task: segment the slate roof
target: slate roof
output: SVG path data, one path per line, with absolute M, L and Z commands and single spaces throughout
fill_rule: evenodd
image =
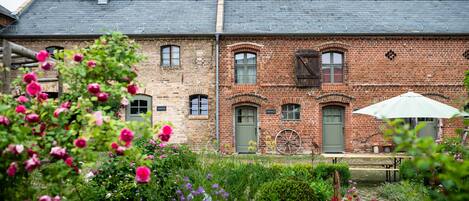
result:
M 469 33 L 469 0 L 464 0 L 225 0 L 224 32 L 234 34 L 465 34 Z
M 110 31 L 120 31 L 126 34 L 132 34 L 136 35 L 143 34 L 206 34 L 215 32 L 216 10 L 216 0 L 109 0 L 108 5 L 97 5 L 98 0 L 35 0 L 31 4 L 20 16 L 18 22 L 6 28 L 0 35 L 9 36 L 43 36 L 98 35 Z

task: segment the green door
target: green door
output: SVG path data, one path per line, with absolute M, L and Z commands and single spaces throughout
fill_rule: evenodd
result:
M 146 114 L 149 110 L 151 113 L 152 103 L 152 98 L 151 96 L 143 95 L 135 95 L 133 98 L 132 102 L 127 106 L 126 111 L 126 121 L 143 121 L 142 114 Z
M 238 153 L 255 153 L 257 149 L 257 108 L 250 106 L 243 106 L 235 108 L 235 133 L 236 149 Z M 249 149 L 251 145 L 251 150 Z
M 329 106 L 323 108 L 323 152 L 331 153 L 338 152 L 344 152 L 344 111 L 343 107 L 335 106 Z
M 426 123 L 426 126 L 419 131 L 418 134 L 419 137 L 424 137 L 429 136 L 435 139 L 437 138 L 438 130 L 438 119 L 432 118 L 418 118 L 418 122 L 420 123 L 422 122 Z

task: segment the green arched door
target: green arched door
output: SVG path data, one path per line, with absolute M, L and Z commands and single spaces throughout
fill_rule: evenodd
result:
M 323 152 L 330 153 L 344 152 L 344 108 L 339 106 L 328 106 L 323 108 L 322 112 L 323 118 L 322 116 L 323 148 Z
M 253 147 L 250 144 L 250 142 L 254 142 L 257 146 L 257 108 L 250 106 L 241 106 L 236 108 L 235 109 L 235 131 L 236 151 L 239 153 L 251 153 L 256 152 L 257 147 Z M 256 149 L 250 149 L 250 145 L 252 148 Z

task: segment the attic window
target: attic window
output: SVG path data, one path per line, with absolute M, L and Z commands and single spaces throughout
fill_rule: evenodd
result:
M 464 57 L 469 60 L 469 50 L 466 50 L 463 54 Z
M 392 61 L 397 55 L 393 50 L 389 50 L 385 55 L 388 59 Z
M 108 4 L 108 0 L 98 0 L 98 5 L 103 5 Z

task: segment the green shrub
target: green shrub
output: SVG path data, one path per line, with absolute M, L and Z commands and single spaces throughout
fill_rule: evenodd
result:
M 274 200 L 283 201 L 302 201 L 306 200 L 311 201 L 317 201 L 314 190 L 306 183 L 302 181 L 298 181 L 287 179 L 279 179 L 274 181 L 266 183 L 261 186 L 257 192 L 254 200 L 259 201 L 270 201 Z
M 403 161 L 400 166 L 399 169 L 400 178 L 403 180 L 422 181 L 422 179 L 421 176 L 420 178 L 416 169 L 411 161 Z
M 351 177 L 348 164 L 344 163 L 333 164 L 327 163 L 320 163 L 314 167 L 313 170 L 313 176 L 317 179 L 327 180 L 329 178 L 333 177 L 334 173 L 337 170 L 339 172 L 342 186 L 343 185 L 347 185 Z
M 141 143 L 142 139 L 135 139 L 137 146 L 141 152 L 149 155 L 153 155 L 154 159 L 148 161 L 150 169 L 154 172 L 151 177 L 150 182 L 144 185 L 139 185 L 135 183 L 134 170 L 135 168 L 133 162 L 121 157 L 114 157 L 102 162 L 98 167 L 97 173 L 90 181 L 78 187 L 80 192 L 86 192 L 82 196 L 86 200 L 130 200 L 138 198 L 145 200 L 171 200 L 175 195 L 176 187 L 174 177 L 181 172 L 181 170 L 192 168 L 196 166 L 196 155 L 185 146 L 177 145 L 167 145 L 164 147 L 155 144 L 145 143 Z
M 385 198 L 390 201 L 425 201 L 432 200 L 430 197 L 429 191 L 424 185 L 407 181 L 403 181 L 398 183 L 386 183 L 378 188 L 378 193 L 380 197 Z
M 277 178 L 286 178 L 296 180 L 301 180 L 309 183 L 310 182 L 314 179 L 313 176 L 313 170 L 312 165 L 308 164 L 304 164 L 284 165 L 279 165 L 277 164 L 272 166 L 273 172 L 280 172 L 280 175 L 277 176 Z
M 316 194 L 317 200 L 324 201 L 326 201 L 331 200 L 331 199 L 333 195 L 333 189 L 332 180 L 330 179 L 326 180 L 322 180 L 318 179 L 309 184 L 312 189 L 313 189 Z

